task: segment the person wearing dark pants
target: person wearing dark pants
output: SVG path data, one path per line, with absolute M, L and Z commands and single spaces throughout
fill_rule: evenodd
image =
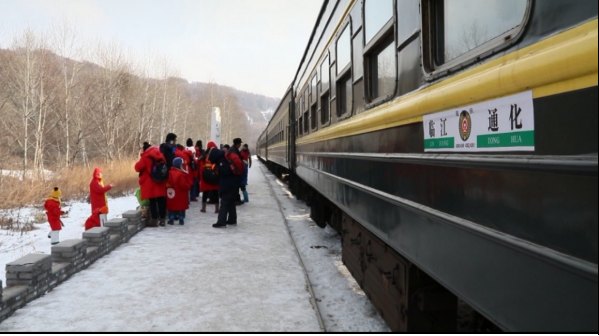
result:
M 241 154 L 240 149 L 242 142 L 241 138 L 237 138 L 233 140 L 234 145 L 229 149 L 228 153 L 232 155 L 236 155 L 242 160 L 240 161 L 244 161 L 243 155 Z M 240 194 L 239 196 L 239 191 L 245 191 L 245 184 L 243 184 L 243 176 L 240 176 L 239 180 L 240 182 L 238 186 L 238 192 L 235 198 L 236 205 L 243 205 L 244 203 L 242 200 Z M 247 172 L 247 169 L 245 169 L 244 174 L 248 173 Z M 247 180 L 246 183 L 247 185 Z
M 236 206 L 236 199 L 241 181 L 241 175 L 234 175 L 225 156 L 224 152 L 214 147 L 210 152 L 209 157 L 209 161 L 215 164 L 219 172 L 220 179 L 219 186 L 219 191 L 221 198 L 221 205 L 217 222 L 212 227 L 219 228 L 224 228 L 228 225 L 237 225 Z
M 146 142 L 143 147 L 144 151 L 141 155 L 140 159 L 135 165 L 135 171 L 139 173 L 139 181 L 141 198 L 150 200 L 150 210 L 151 218 L 149 221 L 148 226 L 152 227 L 161 226 L 165 226 L 166 218 L 166 198 L 167 194 L 166 189 L 166 181 L 162 182 L 155 181 L 152 177 L 152 171 L 154 163 L 166 163 L 165 157 L 160 151 L 159 147 L 153 146 Z
M 236 200 L 236 196 L 238 195 L 237 188 L 233 188 L 220 192 L 221 200 L 221 205 L 218 217 L 218 221 L 216 225 L 219 223 L 225 223 L 225 225 L 237 225 Z
M 151 218 L 155 220 L 159 218 L 161 219 L 160 223 L 160 226 L 164 226 L 164 221 L 166 218 L 167 213 L 166 209 L 167 199 L 166 197 L 158 197 L 154 198 L 150 198 L 150 210 Z
M 220 211 L 219 199 L 217 190 L 213 190 L 209 191 L 204 191 L 202 194 L 202 207 L 201 212 L 205 213 L 206 211 L 206 207 L 208 203 L 209 199 L 211 201 L 210 205 L 211 204 L 215 204 L 215 213 L 219 213 Z

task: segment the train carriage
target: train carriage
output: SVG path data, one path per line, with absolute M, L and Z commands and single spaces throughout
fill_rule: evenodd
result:
M 558 0 L 340 0 L 324 2 L 303 58 L 291 86 L 258 143 L 258 155 L 277 174 L 289 174 L 292 191 L 311 206 L 311 216 L 319 226 L 330 225 L 340 232 L 343 242 L 343 261 L 393 331 L 455 331 L 466 311 L 481 331 L 487 325 L 508 331 L 597 331 L 598 288 L 597 279 L 598 246 L 597 211 L 597 2 Z

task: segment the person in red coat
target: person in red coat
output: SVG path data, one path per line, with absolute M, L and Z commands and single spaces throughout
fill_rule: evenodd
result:
M 215 213 L 219 213 L 220 210 L 219 205 L 219 198 L 218 196 L 219 184 L 211 184 L 205 181 L 204 178 L 203 173 L 205 169 L 212 169 L 213 163 L 208 160 L 209 156 L 210 150 L 218 146 L 212 141 L 210 141 L 207 146 L 206 152 L 201 159 L 198 165 L 199 176 L 200 180 L 200 190 L 202 193 L 202 205 L 201 212 L 205 213 L 207 204 L 209 197 L 215 204 Z
M 100 215 L 105 215 L 108 213 L 108 209 L 106 206 L 99 209 L 95 209 L 92 213 L 92 215 L 86 220 L 85 225 L 85 229 L 86 231 L 91 229 L 95 227 L 101 227 L 102 225 L 100 218 Z
M 59 188 L 55 187 L 50 196 L 44 204 L 48 221 L 51 227 L 50 237 L 51 239 L 51 244 L 54 245 L 59 243 L 59 233 L 62 228 L 62 223 L 60 219 L 61 214 L 62 215 L 66 213 L 61 210 L 61 192 Z
M 169 212 L 169 218 L 168 225 L 174 225 L 175 217 L 178 217 L 180 225 L 184 225 L 185 212 L 189 207 L 189 200 L 188 196 L 191 188 L 188 177 L 188 172 L 183 167 L 183 158 L 178 157 L 173 160 L 173 165 L 169 172 L 169 178 L 167 184 L 167 209 Z
M 113 187 L 113 183 L 106 186 L 104 184 L 102 171 L 96 167 L 93 173 L 93 177 L 90 183 L 90 200 L 92 213 L 95 209 L 99 209 L 103 207 L 107 207 L 107 200 L 106 193 Z
M 139 183 L 141 191 L 141 199 L 148 199 L 150 202 L 150 210 L 151 218 L 149 226 L 165 226 L 166 220 L 166 182 L 159 183 L 153 180 L 151 176 L 152 168 L 154 162 L 161 163 L 166 163 L 165 159 L 158 146 L 150 146 L 147 142 L 144 145 L 144 150 L 139 161 L 135 164 L 135 171 L 139 173 Z
M 191 193 L 191 187 L 194 181 L 194 176 L 192 175 L 191 164 L 191 160 L 195 160 L 194 155 L 192 151 L 180 145 L 177 145 L 177 150 L 174 155 L 183 159 L 182 169 L 188 173 L 187 177 L 190 187 L 189 201 L 197 202 L 197 200 Z

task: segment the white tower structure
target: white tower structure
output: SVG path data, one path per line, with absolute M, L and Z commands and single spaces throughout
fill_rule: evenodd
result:
M 220 108 L 216 107 L 213 107 L 211 117 L 211 126 L 210 141 L 212 141 L 218 146 L 220 146 L 221 142 L 221 115 Z

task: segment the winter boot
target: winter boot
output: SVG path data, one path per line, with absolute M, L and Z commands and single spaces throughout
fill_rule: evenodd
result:
M 166 220 L 165 218 L 161 218 L 160 220 L 159 218 L 158 224 L 159 226 L 164 227 L 165 225 Z
M 227 224 L 225 223 L 217 223 L 212 225 L 214 229 L 215 228 L 226 228 Z
M 181 217 L 180 215 L 179 220 L 179 225 L 184 225 L 184 217 Z
M 248 203 L 249 202 L 249 198 L 247 190 L 243 190 L 242 193 L 243 191 L 243 201 L 244 203 Z
M 169 213 L 169 219 L 167 223 L 167 224 L 172 225 L 174 225 L 174 221 L 177 219 L 178 219 L 179 216 L 171 213 L 170 215 Z
M 150 219 L 148 225 L 146 226 L 151 227 L 158 227 L 158 219 Z
M 205 213 L 206 213 L 206 209 L 207 203 L 205 202 L 202 203 L 202 207 L 200 211 L 200 212 Z
M 220 212 L 220 208 L 219 203 L 216 203 L 215 206 L 215 213 L 219 213 Z
M 55 231 L 51 231 L 50 235 L 51 237 L 51 245 L 55 245 L 59 243 L 59 232 L 61 232 L 57 230 Z

